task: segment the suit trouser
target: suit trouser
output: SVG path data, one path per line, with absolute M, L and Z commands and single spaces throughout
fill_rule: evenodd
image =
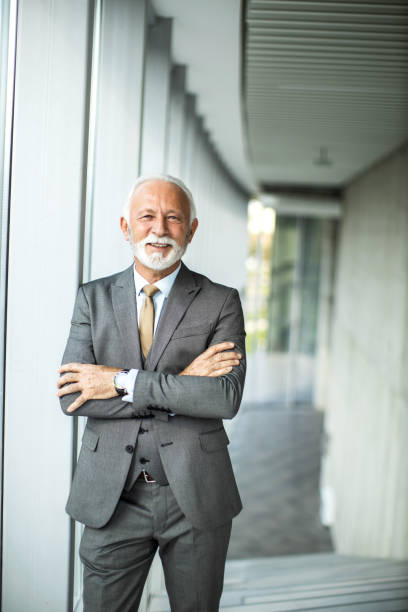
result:
M 122 496 L 113 516 L 107 525 L 100 529 L 85 527 L 80 547 L 80 556 L 84 566 L 84 612 L 137 612 L 145 581 L 157 547 L 162 561 L 166 585 L 172 612 L 218 612 L 223 585 L 225 562 L 231 529 L 232 520 L 213 530 L 201 530 L 194 528 L 181 511 L 169 486 L 161 486 L 156 483 L 148 484 L 138 480 L 132 490 Z

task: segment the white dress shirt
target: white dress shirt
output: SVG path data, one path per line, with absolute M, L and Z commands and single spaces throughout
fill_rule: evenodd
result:
M 154 294 L 153 298 L 155 315 L 154 320 L 154 334 L 155 334 L 162 311 L 181 267 L 181 263 L 177 269 L 170 274 L 153 284 L 160 290 Z M 128 373 L 122 374 L 118 377 L 117 381 L 119 385 L 127 390 L 127 394 L 122 397 L 122 401 L 132 402 L 135 382 L 138 373 L 138 369 L 131 369 Z M 140 319 L 140 315 L 146 297 L 143 288 L 151 283 L 145 279 L 137 272 L 135 267 L 133 267 L 137 306 L 138 326 Z

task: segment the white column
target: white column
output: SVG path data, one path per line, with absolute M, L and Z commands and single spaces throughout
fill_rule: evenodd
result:
M 141 174 L 145 175 L 165 172 L 165 168 L 167 124 L 167 118 L 170 84 L 171 60 L 170 50 L 171 40 L 171 20 L 158 18 L 154 24 L 149 28 L 146 59 L 143 116 L 142 153 L 141 160 Z
M 191 189 L 193 189 L 193 171 L 194 161 L 197 156 L 197 152 L 195 148 L 195 136 L 196 138 L 195 124 L 196 119 L 195 110 L 196 102 L 194 94 L 186 93 L 185 108 L 185 116 L 183 136 L 183 151 L 181 167 L 182 178 Z
M 198 229 L 184 259 L 187 265 L 208 276 L 214 281 L 243 290 L 245 283 L 246 270 L 245 265 L 247 253 L 247 208 L 248 198 L 226 172 L 207 136 L 203 129 L 202 122 L 196 118 L 193 122 L 189 118 L 186 137 L 188 186 L 192 189 L 196 204 L 199 223 Z
M 57 372 L 67 334 L 79 275 L 80 253 L 79 235 L 83 178 L 83 155 L 86 109 L 87 55 L 89 17 L 87 3 L 80 0 L 21 0 L 19 4 L 14 134 L 12 168 L 8 282 L 4 467 L 4 528 L 2 609 L 11 612 L 65 611 L 68 604 L 69 560 L 69 520 L 64 510 L 71 477 L 72 423 L 61 413 L 56 395 Z
M 119 222 L 124 202 L 131 186 L 138 176 L 139 166 L 144 58 L 146 19 L 146 0 L 105 0 L 102 4 L 100 59 L 96 69 L 97 75 L 95 123 L 94 158 L 90 158 L 89 172 L 94 167 L 91 187 L 89 224 L 91 228 L 92 240 L 86 262 L 89 267 L 84 280 L 104 276 L 118 271 L 131 263 L 131 254 L 120 230 Z
M 184 66 L 177 65 L 173 67 L 171 75 L 171 85 L 169 107 L 167 129 L 166 168 L 167 173 L 176 177 L 180 177 L 182 172 L 183 138 L 185 103 L 185 86 L 186 70 Z

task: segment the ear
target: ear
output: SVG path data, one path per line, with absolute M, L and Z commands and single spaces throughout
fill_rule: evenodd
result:
M 120 226 L 123 233 L 126 241 L 129 241 L 129 235 L 128 224 L 125 218 L 122 216 L 120 219 Z
M 191 227 L 189 231 L 189 238 L 188 243 L 191 243 L 193 237 L 197 229 L 198 225 L 198 220 L 197 218 L 193 220 Z

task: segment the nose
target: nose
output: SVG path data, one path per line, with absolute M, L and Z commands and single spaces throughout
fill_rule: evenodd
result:
M 167 235 L 167 224 L 165 216 L 161 214 L 160 214 L 155 217 L 154 222 L 152 229 L 153 233 L 160 237 L 163 236 Z

